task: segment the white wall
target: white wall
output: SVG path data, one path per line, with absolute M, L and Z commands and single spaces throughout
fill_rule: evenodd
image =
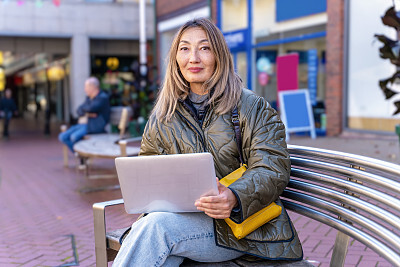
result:
M 83 0 L 64 0 L 59 7 L 54 6 L 51 1 L 43 1 L 43 7 L 37 7 L 34 1 L 25 1 L 25 4 L 18 6 L 16 1 L 0 1 L 0 35 L 39 36 L 71 36 L 75 34 L 83 34 L 91 36 L 118 37 L 122 37 L 128 39 L 138 39 L 139 35 L 139 9 L 137 3 L 114 3 L 86 2 Z M 153 39 L 153 22 L 154 18 L 151 4 L 147 6 L 147 36 Z
M 379 57 L 379 49 L 382 45 L 379 41 L 375 41 L 374 34 L 383 34 L 395 40 L 395 30 L 382 24 L 381 17 L 392 4 L 392 0 L 349 0 L 350 4 L 349 49 L 348 90 L 348 117 L 355 117 L 386 118 L 393 118 L 392 114 L 395 109 L 392 103 L 400 98 L 395 96 L 390 101 L 386 100 L 379 86 L 379 80 L 391 77 L 395 71 L 395 67 L 388 60 L 384 60 Z M 397 1 L 397 7 L 400 3 Z
M 83 89 L 84 81 L 90 74 L 89 42 L 90 38 L 139 40 L 139 6 L 137 1 L 112 3 L 113 2 L 87 2 L 83 0 L 62 0 L 60 6 L 56 7 L 51 1 L 43 1 L 43 7 L 36 6 L 35 1 L 27 1 L 22 5 L 18 6 L 16 1 L 0 1 L 0 36 L 19 36 L 42 37 L 63 37 L 71 39 L 71 71 L 70 80 L 71 90 L 70 101 L 72 110 L 74 113 L 85 97 Z M 146 35 L 148 39 L 153 39 L 154 33 L 154 14 L 152 5 L 148 2 L 146 9 Z

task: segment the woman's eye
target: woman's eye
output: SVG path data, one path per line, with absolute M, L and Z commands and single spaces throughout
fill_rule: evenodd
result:
M 201 47 L 201 50 L 210 50 L 210 47 L 206 46 L 205 47 Z
M 185 51 L 183 50 L 188 50 L 188 48 L 186 47 L 181 47 L 180 50 Z

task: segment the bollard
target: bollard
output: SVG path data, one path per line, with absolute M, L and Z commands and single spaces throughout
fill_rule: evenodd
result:
M 68 147 L 65 145 L 63 145 L 63 162 L 65 167 L 69 166 L 68 165 Z M 67 126 L 62 124 L 60 128 L 61 132 L 65 132 L 67 130 Z
M 400 124 L 397 124 L 395 127 L 395 131 L 399 138 L 399 144 L 400 142 Z

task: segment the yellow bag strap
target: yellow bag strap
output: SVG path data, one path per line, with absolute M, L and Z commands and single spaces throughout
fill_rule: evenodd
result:
M 245 164 L 244 164 L 242 166 L 229 174 L 221 179 L 219 182 L 223 185 L 227 187 L 233 183 L 240 178 L 247 169 L 247 165 Z

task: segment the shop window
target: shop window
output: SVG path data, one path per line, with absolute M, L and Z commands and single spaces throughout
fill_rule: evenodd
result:
M 275 14 L 275 0 L 253 0 L 253 10 L 252 12 L 253 16 L 252 21 L 253 35 L 255 38 L 259 38 L 268 36 L 274 33 L 276 27 Z
M 221 0 L 222 4 L 222 28 L 223 32 L 228 32 L 237 30 L 247 28 L 247 0 Z

